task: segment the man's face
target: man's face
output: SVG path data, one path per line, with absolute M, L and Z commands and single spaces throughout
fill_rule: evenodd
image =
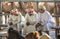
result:
M 31 16 L 33 14 L 33 10 L 31 8 L 27 9 L 30 10 L 28 12 Z
M 39 9 L 39 11 L 40 13 L 44 13 L 45 10 Z

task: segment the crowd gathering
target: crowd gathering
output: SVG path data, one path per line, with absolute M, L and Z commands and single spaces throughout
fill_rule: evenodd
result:
M 32 6 L 28 7 L 25 9 L 26 13 L 26 15 L 24 17 L 18 9 L 14 9 L 10 11 L 9 20 L 8 18 L 9 23 L 8 21 L 9 26 L 8 33 L 8 39 L 52 39 L 51 38 L 49 35 L 50 29 L 56 25 L 55 22 L 55 20 L 50 13 L 46 10 L 45 6 L 40 6 L 38 7 L 38 11 L 37 13 Z M 44 37 L 45 38 L 43 38 L 43 37 Z

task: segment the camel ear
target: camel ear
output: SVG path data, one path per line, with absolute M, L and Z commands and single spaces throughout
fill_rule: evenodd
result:
M 38 37 L 39 37 L 39 34 L 36 30 L 35 32 L 35 36 Z

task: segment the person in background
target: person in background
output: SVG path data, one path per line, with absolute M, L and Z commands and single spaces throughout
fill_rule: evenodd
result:
M 28 7 L 26 10 L 27 14 L 26 12 L 25 19 L 25 24 L 23 32 L 25 36 L 27 33 L 28 33 L 36 31 L 35 26 L 35 25 L 37 21 L 37 14 L 33 8 L 32 7 Z
M 37 17 L 37 22 L 36 26 L 37 30 L 40 34 L 41 35 L 42 35 L 42 31 L 47 33 L 48 34 L 49 34 L 49 30 L 53 27 L 55 26 L 55 21 L 50 13 L 46 10 L 45 6 L 41 6 L 43 5 L 39 6 L 39 11 Z
M 24 17 L 20 12 L 18 9 L 15 9 L 11 10 L 9 17 L 8 24 L 9 22 L 9 27 L 11 27 L 21 33 L 22 32 L 22 28 L 24 25 L 24 21 L 25 21 Z

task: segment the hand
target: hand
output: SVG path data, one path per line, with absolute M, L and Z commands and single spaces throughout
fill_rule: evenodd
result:
M 42 21 L 40 21 L 41 26 L 43 26 L 45 22 L 43 19 Z
M 31 24 L 28 22 L 25 24 L 28 26 Z
M 39 23 L 37 23 L 36 26 L 36 28 L 42 25 Z
M 9 25 L 13 25 L 13 23 L 11 22 L 9 22 Z

